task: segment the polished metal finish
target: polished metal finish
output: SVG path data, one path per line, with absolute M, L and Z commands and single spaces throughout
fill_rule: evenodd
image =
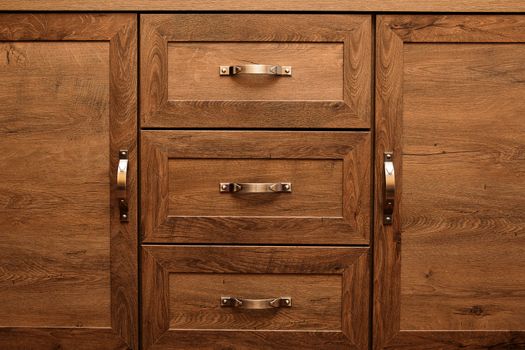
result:
M 292 193 L 292 185 L 290 182 L 272 183 L 232 183 L 229 182 L 225 183 L 219 183 L 219 191 L 222 193 Z
M 129 214 L 126 189 L 127 189 L 127 184 L 128 158 L 128 150 L 119 150 L 119 162 L 117 172 L 117 185 L 119 205 L 119 214 L 121 222 L 129 222 Z
M 384 186 L 383 193 L 384 191 L 383 204 L 383 225 L 391 225 L 393 221 L 394 208 L 395 200 L 395 172 L 393 160 L 393 152 L 385 152 L 384 157 Z
M 292 297 L 283 297 L 264 299 L 245 299 L 236 297 L 222 296 L 220 302 L 221 307 L 229 307 L 245 309 L 257 310 L 266 309 L 287 308 L 292 307 Z
M 128 158 L 128 151 L 126 150 L 120 150 L 119 153 L 119 161 L 117 173 L 117 186 L 119 190 L 125 190 L 127 185 L 127 180 Z
M 219 66 L 219 74 L 222 76 L 237 75 L 241 74 L 264 75 L 287 76 L 292 76 L 292 66 L 267 65 L 249 64 L 247 65 L 223 66 Z

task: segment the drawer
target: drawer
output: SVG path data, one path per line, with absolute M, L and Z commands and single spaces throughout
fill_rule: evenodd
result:
M 371 15 L 296 15 L 250 14 L 141 14 L 141 118 L 143 127 L 184 128 L 369 128 L 371 109 Z
M 143 246 L 143 335 L 144 349 L 309 349 L 367 349 L 369 291 L 368 248 L 326 247 L 181 246 L 158 246 Z
M 369 240 L 371 187 L 370 182 L 370 134 L 366 132 L 346 132 L 192 131 L 142 131 L 141 175 L 142 181 L 142 234 L 144 242 L 189 243 L 310 244 L 367 244 Z

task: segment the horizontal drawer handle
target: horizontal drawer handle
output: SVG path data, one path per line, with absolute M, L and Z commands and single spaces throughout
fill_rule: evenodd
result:
M 221 307 L 226 307 L 248 309 L 257 310 L 264 309 L 287 308 L 292 306 L 292 297 L 283 297 L 264 299 L 246 299 L 234 297 L 227 296 L 223 296 L 220 301 Z
M 292 66 L 266 65 L 250 64 L 248 65 L 222 66 L 220 66 L 219 70 L 219 74 L 222 76 L 237 75 L 241 74 L 264 75 L 287 76 L 292 76 Z
M 228 182 L 224 183 L 220 183 L 219 189 L 221 193 L 292 193 L 292 185 L 290 182 L 270 183 L 235 183 Z

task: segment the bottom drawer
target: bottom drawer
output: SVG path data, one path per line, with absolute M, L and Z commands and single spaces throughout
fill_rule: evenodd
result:
M 356 349 L 368 349 L 368 303 L 369 299 L 368 248 L 315 247 L 143 246 L 143 335 L 144 349 Z

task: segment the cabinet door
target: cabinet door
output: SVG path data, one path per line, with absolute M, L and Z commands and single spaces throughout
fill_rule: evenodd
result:
M 28 14 L 2 14 L 0 18 L 0 197 L 0 349 L 137 349 L 136 214 L 136 23 L 134 15 Z M 120 149 L 129 150 L 128 190 L 118 192 L 116 183 Z M 130 222 L 120 223 L 118 199 L 127 196 Z
M 514 349 L 525 347 L 525 117 L 525 16 L 447 16 L 380 16 L 377 23 L 376 164 L 375 267 L 375 312 L 374 337 L 376 349 L 485 349 L 489 348 Z M 388 193 L 383 182 L 392 169 L 384 152 L 393 152 L 395 187 L 393 223 L 389 224 L 384 211 Z

